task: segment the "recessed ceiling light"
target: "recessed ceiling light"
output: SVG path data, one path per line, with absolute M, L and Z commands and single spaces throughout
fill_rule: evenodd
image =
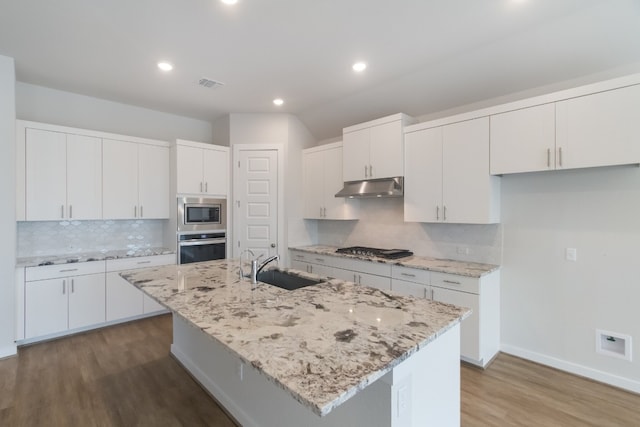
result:
M 274 105 L 279 106 L 283 105 L 284 103 L 283 99 L 279 98 L 277 98 L 273 100 Z
M 356 72 L 360 72 L 364 71 L 367 67 L 367 64 L 363 62 L 356 62 L 352 67 L 352 69 Z
M 224 3 L 228 5 L 233 5 L 237 3 L 239 1 L 237 0 L 220 0 Z
M 170 71 L 173 69 L 173 65 L 171 63 L 164 61 L 157 63 L 158 68 L 162 70 L 163 71 Z

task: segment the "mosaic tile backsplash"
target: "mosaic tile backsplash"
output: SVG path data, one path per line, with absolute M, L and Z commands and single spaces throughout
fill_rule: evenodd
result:
M 164 220 L 105 220 L 101 221 L 70 221 L 18 222 L 17 237 L 17 257 L 47 256 L 61 254 L 69 254 L 89 252 L 103 252 L 113 250 L 137 250 L 163 246 Z

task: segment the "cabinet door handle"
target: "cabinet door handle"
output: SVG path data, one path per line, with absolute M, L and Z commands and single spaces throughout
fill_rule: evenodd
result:
M 439 206 L 436 206 L 436 220 L 439 221 L 439 208 L 440 210 Z
M 361 275 L 358 275 L 358 284 L 361 284 Z
M 549 168 L 551 167 L 550 160 L 551 150 L 549 147 L 547 150 L 547 167 Z
M 558 151 L 559 155 L 559 166 L 561 167 L 563 166 L 562 153 L 562 147 L 559 147 Z
M 446 215 L 446 206 L 443 206 L 443 221 L 446 221 L 447 220 Z
M 66 280 L 63 280 L 62 283 L 62 294 L 64 295 L 66 292 Z
M 415 274 L 405 273 L 401 273 L 402 276 L 415 278 L 416 277 Z
M 461 285 L 461 283 L 456 281 L 447 280 L 443 280 L 444 283 L 459 285 Z
M 137 206 L 134 206 L 134 218 L 137 218 Z
M 141 204 L 140 209 L 140 218 L 143 218 L 143 207 Z
M 64 205 L 61 205 L 61 218 L 64 218 Z
M 73 218 L 72 209 L 72 205 L 69 205 L 69 217 L 70 219 Z
M 367 165 L 364 165 L 364 168 L 365 178 L 368 177 L 367 170 Z
M 319 258 L 315 258 L 315 260 L 319 262 L 323 263 L 327 262 L 323 259 Z
M 147 261 L 141 261 L 137 262 L 138 265 L 145 264 L 149 264 L 152 262 L 149 260 Z
M 74 283 L 74 279 L 71 279 L 71 293 L 74 293 L 75 292 Z
M 296 253 L 295 258 L 300 259 L 304 259 L 304 256 L 299 254 L 297 254 Z
M 205 182 L 205 193 L 209 192 L 208 191 L 208 182 Z
M 324 207 L 323 210 L 323 215 L 326 219 L 326 207 Z
M 372 165 L 369 165 L 369 177 L 373 177 L 372 169 Z
M 359 283 L 357 281 L 357 276 L 358 275 L 354 274 L 354 278 L 353 282 L 355 283 Z
M 78 271 L 77 267 L 72 269 L 63 269 L 58 271 L 62 273 L 65 272 L 71 272 Z
M 430 291 L 431 296 L 430 299 L 433 300 L 435 299 L 435 295 L 434 292 L 435 292 L 433 288 L 431 288 L 431 293 Z
M 202 194 L 203 190 L 203 182 L 200 182 L 200 191 Z
M 313 273 L 313 266 L 311 265 L 309 265 L 309 273 Z

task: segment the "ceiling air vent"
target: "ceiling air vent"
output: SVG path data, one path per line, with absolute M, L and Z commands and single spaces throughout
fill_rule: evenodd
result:
M 204 77 L 199 79 L 198 84 L 204 88 L 213 89 L 220 87 L 224 85 L 224 83 L 206 78 L 205 79 Z

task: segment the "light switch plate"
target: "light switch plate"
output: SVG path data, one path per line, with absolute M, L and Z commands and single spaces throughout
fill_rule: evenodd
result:
M 576 248 L 566 248 L 565 255 L 566 260 L 569 261 L 577 261 L 577 252 Z

